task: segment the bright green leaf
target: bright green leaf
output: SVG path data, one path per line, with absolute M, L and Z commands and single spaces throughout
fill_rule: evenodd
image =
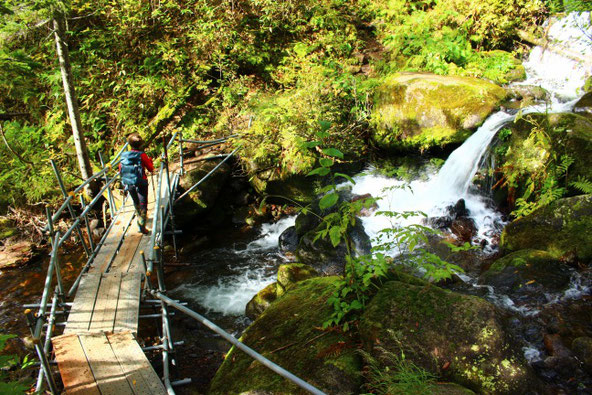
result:
M 338 202 L 339 196 L 337 193 L 333 192 L 324 196 L 321 199 L 319 203 L 319 209 L 324 210 L 333 206 Z

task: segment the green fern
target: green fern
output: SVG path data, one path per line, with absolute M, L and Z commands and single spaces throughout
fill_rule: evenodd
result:
M 585 194 L 592 194 L 592 181 L 588 180 L 586 177 L 582 176 L 578 176 L 577 180 L 575 181 L 570 182 L 569 185 L 570 186 L 580 191 Z

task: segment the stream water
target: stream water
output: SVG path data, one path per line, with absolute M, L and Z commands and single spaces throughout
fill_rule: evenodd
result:
M 480 256 L 484 258 L 496 252 L 496 241 L 505 224 L 502 214 L 497 211 L 491 199 L 471 184 L 493 139 L 501 128 L 516 118 L 516 111 L 499 111 L 489 117 L 469 139 L 451 154 L 439 171 L 430 170 L 410 183 L 378 174 L 372 166 L 354 178 L 353 194 L 370 194 L 381 199 L 377 202 L 380 211 L 420 211 L 431 217 L 445 216 L 448 207 L 463 198 L 478 230 L 472 243 L 485 245 Z M 192 305 L 212 317 L 221 321 L 236 333 L 240 333 L 250 321 L 244 315 L 246 303 L 259 291 L 276 279 L 277 267 L 285 261 L 278 249 L 278 236 L 295 221 L 293 216 L 272 224 L 265 224 L 256 233 L 244 235 L 240 238 L 222 242 L 196 257 L 191 268 L 197 270 L 172 292 L 180 298 L 191 301 Z M 460 285 L 455 286 L 455 290 L 482 296 L 514 316 L 514 333 L 522 340 L 524 354 L 533 364 L 544 355 L 542 340 L 528 335 L 533 326 L 532 319 L 551 306 L 558 306 L 569 300 L 581 300 L 590 296 L 592 284 L 591 278 L 571 269 L 569 285 L 560 291 L 548 292 L 532 300 L 515 300 L 488 285 L 481 285 L 475 275 L 459 273 Z M 524 64 L 528 78 L 518 84 L 544 87 L 550 94 L 550 101 L 521 109 L 521 114 L 540 112 L 570 112 L 580 94 L 578 90 L 592 71 L 579 63 L 536 46 Z M 552 25 L 548 32 L 550 39 L 558 45 L 569 42 L 569 47 L 582 53 L 584 58 L 592 58 L 592 30 L 588 13 L 570 15 Z M 393 226 L 391 219 L 383 216 L 362 217 L 365 232 L 373 239 L 382 228 Z M 422 222 L 423 216 L 407 218 L 401 225 Z
M 218 235 L 210 235 L 210 245 L 197 255 L 186 257 L 190 266 L 170 272 L 168 277 L 171 295 L 189 303 L 190 307 L 204 314 L 219 325 L 238 337 L 251 321 L 244 315 L 246 304 L 256 293 L 276 280 L 277 267 L 288 260 L 278 250 L 278 238 L 283 231 L 294 224 L 295 217 L 287 217 L 275 223 L 264 224 L 260 228 L 249 231 L 230 230 Z M 495 252 L 496 239 L 505 225 L 504 217 L 497 211 L 490 198 L 471 183 L 496 133 L 505 125 L 516 117 L 516 113 L 501 111 L 490 116 L 478 130 L 460 147 L 451 154 L 439 171 L 433 168 L 410 183 L 378 174 L 372 166 L 354 178 L 353 193 L 361 195 L 369 193 L 379 198 L 379 210 L 396 211 L 422 211 L 430 217 L 446 216 L 447 207 L 463 198 L 478 230 L 473 241 L 477 245 L 486 240 L 481 256 L 485 257 Z M 482 296 L 504 309 L 514 317 L 514 329 L 522 340 L 525 355 L 533 364 L 544 356 L 542 341 L 528 334 L 535 322 L 555 305 L 559 310 L 565 301 L 584 301 L 591 294 L 592 282 L 590 277 L 571 270 L 569 284 L 561 291 L 545 292 L 541 297 L 530 300 L 516 300 L 499 292 L 492 286 L 480 284 L 477 277 L 469 274 L 458 274 L 462 284 L 456 286 L 456 290 Z M 592 70 L 537 46 L 524 63 L 528 78 L 519 85 L 534 85 L 543 87 L 551 93 L 551 102 L 525 108 L 521 112 L 562 112 L 571 110 L 587 75 L 592 74 Z M 22 306 L 40 295 L 45 271 L 43 266 L 35 266 L 13 272 L 0 273 L 0 323 L 5 330 L 22 335 L 27 331 L 23 320 L 15 316 Z M 185 353 L 189 361 L 184 368 L 194 369 L 195 357 L 210 361 L 214 367 L 220 360 L 220 355 L 229 347 L 222 340 L 188 319 L 179 316 L 176 321 L 182 324 L 174 327 L 176 339 L 190 339 L 201 348 L 214 351 L 215 355 Z M 549 36 L 557 42 L 569 42 L 570 49 L 582 52 L 584 57 L 592 58 L 592 45 L 581 29 L 588 22 L 587 35 L 592 38 L 589 13 L 570 15 L 550 28 Z M 362 217 L 365 230 L 372 239 L 382 229 L 392 225 L 389 219 L 381 216 Z M 424 217 L 410 217 L 400 224 L 420 223 Z

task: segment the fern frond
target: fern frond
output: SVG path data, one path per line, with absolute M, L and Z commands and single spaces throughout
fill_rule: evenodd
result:
M 585 194 L 591 194 L 592 192 L 592 181 L 588 180 L 586 177 L 582 176 L 578 176 L 577 180 L 576 181 L 572 181 L 569 185 Z

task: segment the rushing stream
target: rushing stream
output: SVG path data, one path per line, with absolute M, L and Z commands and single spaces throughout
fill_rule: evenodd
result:
M 505 224 L 503 216 L 496 209 L 490 198 L 471 183 L 498 131 L 517 117 L 517 111 L 501 111 L 490 116 L 476 132 L 451 154 L 439 171 L 429 171 L 410 183 L 381 175 L 371 167 L 355 177 L 351 193 L 359 195 L 369 194 L 379 198 L 377 209 L 391 211 L 421 211 L 429 217 L 445 216 L 448 207 L 463 198 L 477 229 L 473 243 L 485 246 L 481 254 L 484 258 L 496 251 L 496 240 Z M 286 260 L 278 250 L 278 236 L 295 221 L 293 216 L 272 224 L 264 224 L 257 234 L 244 237 L 240 241 L 226 242 L 199 255 L 196 274 L 173 292 L 200 305 L 202 310 L 225 320 L 238 334 L 249 322 L 244 316 L 245 305 L 258 291 L 276 280 L 277 267 Z M 518 84 L 544 87 L 549 92 L 551 99 L 548 103 L 540 103 L 521 109 L 520 114 L 539 112 L 570 112 L 580 94 L 578 90 L 591 73 L 590 69 L 577 62 L 536 46 L 524 64 L 528 78 Z M 559 292 L 546 292 L 536 299 L 517 301 L 488 285 L 482 285 L 474 274 L 458 274 L 462 284 L 454 289 L 484 297 L 517 317 L 516 332 L 528 331 L 528 317 L 537 317 L 543 308 L 569 300 L 577 300 L 590 293 L 591 280 L 571 268 L 571 280 L 568 287 Z M 590 17 L 588 13 L 570 15 L 555 24 L 548 30 L 549 38 L 557 44 L 569 42 L 569 47 L 582 53 L 584 58 L 592 58 L 592 45 L 581 28 Z M 393 226 L 391 219 L 383 216 L 362 217 L 365 232 L 373 239 L 382 228 Z M 542 342 L 530 342 L 527 336 L 520 336 L 523 340 L 525 357 L 535 363 L 541 356 Z M 410 217 L 398 225 L 423 222 L 423 217 Z M 588 28 L 588 36 L 592 36 L 592 29 Z

